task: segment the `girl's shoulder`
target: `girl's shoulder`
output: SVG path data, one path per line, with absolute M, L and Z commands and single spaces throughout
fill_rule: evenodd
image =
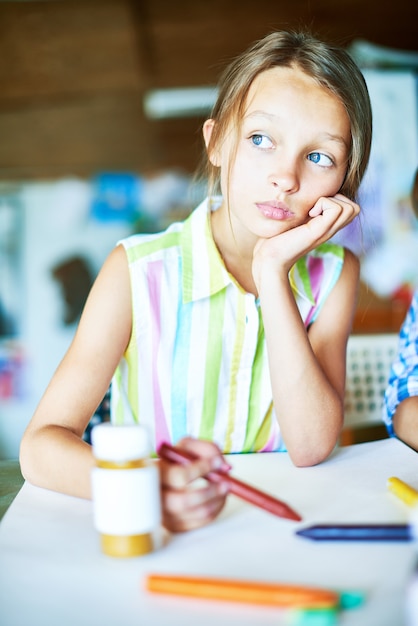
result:
M 209 208 L 207 200 L 205 201 L 187 215 L 184 220 L 175 222 L 168 225 L 166 229 L 159 232 L 149 233 L 136 233 L 122 239 L 117 242 L 125 248 L 129 261 L 136 260 L 150 256 L 172 254 L 175 249 L 180 249 L 186 239 L 199 233 L 202 234 L 205 228 Z
M 183 230 L 185 222 L 176 222 L 171 224 L 163 231 L 152 233 L 135 233 L 118 241 L 118 244 L 123 246 L 126 252 L 129 262 L 159 254 L 163 254 L 174 247 L 179 246 L 180 236 Z

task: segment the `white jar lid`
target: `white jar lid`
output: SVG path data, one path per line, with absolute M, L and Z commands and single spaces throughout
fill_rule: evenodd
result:
M 151 451 L 150 441 L 147 430 L 143 426 L 137 425 L 117 425 L 107 422 L 95 426 L 92 430 L 91 434 L 91 438 L 94 456 L 99 459 L 120 462 L 144 458 L 148 457 Z

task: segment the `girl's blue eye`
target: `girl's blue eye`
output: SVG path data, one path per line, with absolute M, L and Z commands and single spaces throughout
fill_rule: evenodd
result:
M 308 155 L 308 159 L 315 163 L 325 167 L 330 167 L 333 163 L 330 157 L 322 153 L 317 152 L 313 152 Z
M 273 145 L 272 144 L 271 140 L 266 136 L 261 134 L 255 134 L 251 136 L 251 140 L 254 145 L 258 147 L 265 148 L 269 148 Z

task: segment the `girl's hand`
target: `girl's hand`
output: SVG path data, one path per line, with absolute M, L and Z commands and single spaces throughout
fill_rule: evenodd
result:
M 322 236 L 322 243 L 330 238 L 334 235 L 341 229 L 347 225 L 360 213 L 360 209 L 359 205 L 341 194 L 337 194 L 332 198 L 322 197 L 318 200 L 309 212 L 309 216 L 313 219 L 307 222 L 307 225 L 313 225 L 317 229 L 316 236 Z M 325 223 L 320 224 L 316 218 L 322 218 L 326 218 Z
M 230 469 L 217 446 L 210 442 L 187 437 L 175 445 L 198 455 L 199 459 L 186 465 L 174 464 L 164 460 L 160 459 L 160 470 L 163 524 L 170 532 L 182 532 L 198 528 L 205 525 L 215 519 L 224 506 L 228 488 L 221 484 L 215 484 L 204 481 L 200 485 L 199 480 L 211 470 L 221 469 L 226 470 Z
M 253 261 L 253 273 L 256 283 L 262 264 L 269 260 L 279 269 L 287 273 L 297 260 L 332 237 L 340 230 L 351 222 L 360 213 L 360 206 L 341 194 L 337 194 L 333 197 L 320 197 L 309 212 L 309 218 L 306 222 L 279 235 L 268 239 L 260 239 L 254 248 Z

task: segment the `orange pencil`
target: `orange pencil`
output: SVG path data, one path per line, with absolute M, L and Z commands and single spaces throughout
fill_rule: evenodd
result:
M 237 602 L 272 606 L 284 608 L 338 608 L 340 603 L 340 596 L 338 592 L 321 588 L 286 584 L 281 584 L 233 579 L 157 574 L 147 575 L 146 582 L 147 590 L 156 593 L 193 597 L 205 599 Z

